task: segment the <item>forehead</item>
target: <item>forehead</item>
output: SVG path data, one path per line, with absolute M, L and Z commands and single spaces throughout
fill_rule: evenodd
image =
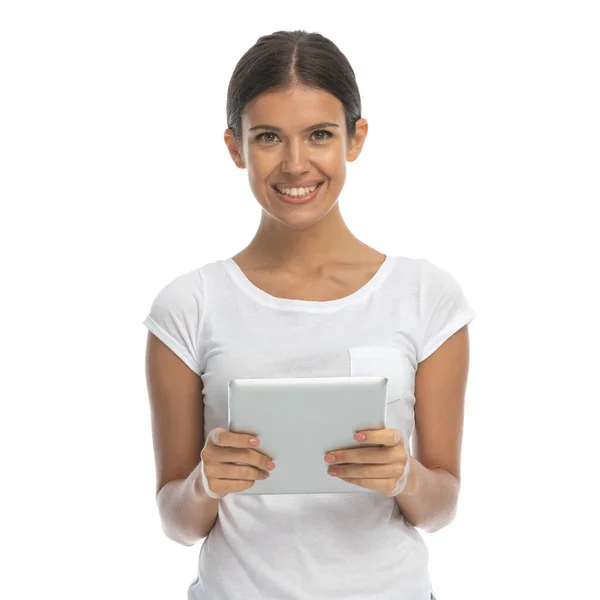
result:
M 313 123 L 324 121 L 343 122 L 344 112 L 342 103 L 334 96 L 325 90 L 317 89 L 308 89 L 295 86 L 284 90 L 271 91 L 256 98 L 246 105 L 242 118 L 242 125 L 244 130 L 261 123 L 266 123 L 280 127 L 287 130 L 300 130 Z

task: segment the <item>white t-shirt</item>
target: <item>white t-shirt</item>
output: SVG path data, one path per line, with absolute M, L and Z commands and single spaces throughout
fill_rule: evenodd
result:
M 205 437 L 215 427 L 228 428 L 228 381 L 233 378 L 326 377 L 361 375 L 388 376 L 387 427 L 399 429 L 404 435 L 407 451 L 414 424 L 414 378 L 417 365 L 475 316 L 454 276 L 425 259 L 388 255 L 378 271 L 361 289 L 345 297 L 325 302 L 277 298 L 254 286 L 231 258 L 214 261 L 177 277 L 158 293 L 143 324 L 203 379 Z M 404 518 L 395 499 L 375 492 L 368 494 L 229 495 L 220 501 L 218 519 L 200 548 L 197 578 L 189 585 L 188 600 L 430 600 L 431 586 L 428 570 L 428 550 L 418 530 Z

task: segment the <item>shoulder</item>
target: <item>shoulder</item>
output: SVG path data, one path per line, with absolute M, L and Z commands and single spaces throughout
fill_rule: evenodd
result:
M 182 296 L 198 293 L 203 294 L 204 284 L 202 271 L 203 267 L 181 273 L 169 279 L 159 287 L 157 296 L 165 300 L 173 299 L 177 299 Z
M 204 304 L 204 286 L 201 267 L 177 275 L 168 280 L 159 287 L 151 303 L 150 315 L 158 322 L 178 317 L 185 319 L 187 315 L 202 314 Z
M 446 287 L 453 284 L 456 280 L 449 271 L 443 268 L 426 258 L 420 257 L 413 257 L 398 255 L 392 255 L 395 270 L 402 278 L 406 282 L 410 281 L 418 288 L 421 293 L 429 293 L 440 287 Z
M 426 258 L 419 258 L 415 259 L 419 266 L 419 272 L 421 291 L 424 294 L 438 296 L 445 293 L 462 294 L 462 288 L 456 277 L 446 268 Z

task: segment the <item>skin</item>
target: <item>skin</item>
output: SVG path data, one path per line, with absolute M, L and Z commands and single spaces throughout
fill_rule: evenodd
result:
M 346 225 L 341 215 L 338 198 L 346 179 L 346 162 L 354 162 L 360 154 L 368 132 L 368 122 L 362 118 L 356 122 L 356 134 L 351 138 L 347 135 L 343 105 L 338 99 L 325 91 L 294 86 L 288 89 L 268 93 L 254 100 L 247 105 L 242 116 L 242 140 L 236 140 L 231 129 L 225 130 L 224 139 L 232 159 L 238 168 L 247 170 L 251 190 L 262 209 L 261 221 L 254 238 L 244 250 L 233 257 L 245 271 L 274 269 L 292 279 L 338 268 L 351 257 L 355 265 L 379 266 L 385 257 L 356 238 Z M 290 205 L 278 199 L 271 185 L 276 182 L 302 180 L 326 181 L 316 201 L 303 206 Z M 303 128 L 322 122 L 335 123 L 339 126 L 321 128 L 333 134 L 332 138 L 315 130 L 303 132 Z M 283 129 L 281 133 L 263 129 L 248 132 L 249 128 L 259 124 L 275 125 Z M 260 140 L 255 138 L 264 133 Z
M 252 191 L 263 210 L 260 226 L 249 246 L 233 258 L 259 287 L 282 297 L 316 299 L 325 300 L 350 294 L 364 284 L 380 266 L 384 256 L 357 239 L 344 224 L 336 201 L 345 181 L 345 162 L 357 160 L 368 130 L 366 119 L 357 120 L 357 133 L 352 140 L 346 135 L 344 109 L 336 98 L 323 91 L 295 88 L 265 95 L 247 106 L 242 120 L 245 130 L 261 122 L 279 126 L 284 131 L 260 143 L 246 133 L 238 143 L 228 129 L 224 138 L 235 165 L 247 169 Z M 351 483 L 389 495 L 401 485 L 405 487 L 394 497 L 405 520 L 431 534 L 449 524 L 455 515 L 460 485 L 460 458 L 465 394 L 469 359 L 469 336 L 465 325 L 418 366 L 415 379 L 415 407 L 414 454 L 407 457 L 399 431 L 393 429 L 367 430 L 364 443 L 382 445 L 372 448 L 351 448 L 330 450 L 338 476 Z M 238 434 L 220 428 L 212 429 L 204 445 L 203 424 L 202 379 L 188 368 L 167 346 L 149 332 L 146 363 L 157 471 L 157 500 L 165 534 L 184 545 L 189 546 L 208 535 L 218 518 L 219 503 L 202 488 L 201 469 L 205 469 L 210 488 L 220 496 L 245 489 L 271 468 L 268 457 L 260 452 L 260 442 L 252 443 L 250 435 Z M 269 183 L 300 178 L 327 180 L 318 201 L 304 206 L 294 206 L 278 201 Z M 305 127 L 325 121 L 338 123 L 340 128 L 327 128 L 338 135 L 326 141 L 316 141 L 324 136 L 301 132 Z
M 285 274 L 289 286 L 313 272 L 322 273 L 328 263 L 333 270 L 340 264 L 348 264 L 348 256 L 354 257 L 359 266 L 359 277 L 367 281 L 380 266 L 384 256 L 357 239 L 348 228 L 341 215 L 338 198 L 346 179 L 346 162 L 354 162 L 360 154 L 368 132 L 368 122 L 363 117 L 357 121 L 355 135 L 351 138 L 346 130 L 344 106 L 336 97 L 323 90 L 306 88 L 295 85 L 283 90 L 273 91 L 255 99 L 247 105 L 242 116 L 242 139 L 237 141 L 231 128 L 225 131 L 224 139 L 232 159 L 238 168 L 247 169 L 250 189 L 263 210 L 260 224 L 253 240 L 242 252 L 233 257 L 245 272 L 252 272 L 265 288 L 270 284 L 263 279 L 268 272 L 271 282 Z M 368 437 L 367 442 L 383 444 L 381 448 L 334 450 L 334 463 L 369 463 L 369 467 L 347 465 L 328 468 L 328 474 L 387 495 L 396 489 L 408 461 L 400 432 L 392 428 L 365 432 Z M 316 201 L 296 207 L 281 201 L 271 187 L 273 183 L 303 179 L 326 181 Z M 272 125 L 283 130 L 276 132 L 268 128 L 247 131 L 258 124 Z M 307 127 L 324 122 L 338 124 L 303 131 Z M 334 134 L 330 138 L 324 131 Z

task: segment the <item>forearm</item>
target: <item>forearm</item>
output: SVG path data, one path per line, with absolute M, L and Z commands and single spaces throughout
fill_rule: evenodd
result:
M 162 487 L 157 497 L 157 502 L 163 530 L 170 539 L 186 546 L 191 546 L 208 535 L 215 523 L 218 515 L 219 500 L 215 500 L 204 494 L 194 486 L 194 471 L 187 478 L 170 481 Z
M 460 486 L 455 477 L 447 471 L 440 468 L 430 469 L 421 464 L 417 459 L 409 455 L 409 471 L 406 486 L 402 492 L 395 497 L 398 505 L 407 520 L 415 526 L 429 533 L 437 531 L 449 524 L 455 517 Z

